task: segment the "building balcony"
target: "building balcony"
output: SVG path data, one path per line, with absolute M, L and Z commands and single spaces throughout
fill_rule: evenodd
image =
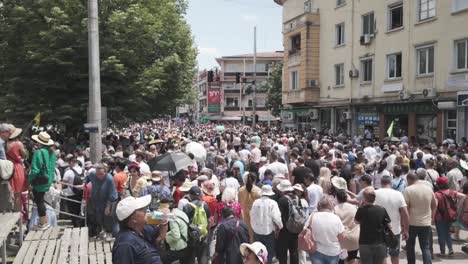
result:
M 288 59 L 288 67 L 292 67 L 300 65 L 300 60 L 301 56 L 300 51 L 295 51 L 297 52 L 291 53 L 289 54 Z
M 319 101 L 320 97 L 320 89 L 318 88 L 301 88 L 303 89 L 293 90 L 283 91 L 283 104 L 300 104 L 315 103 Z
M 237 106 L 225 106 L 224 109 L 224 111 L 240 111 L 240 108 Z
M 224 89 L 224 93 L 227 94 L 238 94 L 240 93 L 240 89 Z

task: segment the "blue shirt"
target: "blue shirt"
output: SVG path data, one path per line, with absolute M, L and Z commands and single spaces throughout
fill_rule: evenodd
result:
M 121 229 L 116 238 L 112 251 L 113 264 L 162 264 L 162 262 L 157 248 L 154 243 L 159 234 L 159 230 L 156 226 L 146 225 L 143 231 L 143 236 L 134 231 L 125 227 Z
M 102 181 L 96 177 L 96 173 L 95 172 L 88 175 L 86 182 L 91 182 L 92 186 L 91 199 L 95 206 L 97 211 L 104 210 L 108 203 L 116 201 L 118 197 L 117 192 L 113 178 L 110 174 L 107 174 Z
M 5 146 L 5 142 L 4 140 L 0 138 L 0 160 L 6 160 Z
M 171 192 L 167 186 L 158 184 L 154 184 L 148 187 L 143 189 L 142 196 L 158 192 L 160 192 L 160 197 L 163 198 L 172 198 L 172 196 Z
M 395 191 L 396 190 L 400 192 L 403 192 L 407 185 L 405 180 L 401 177 L 399 177 L 392 180 L 392 187 Z

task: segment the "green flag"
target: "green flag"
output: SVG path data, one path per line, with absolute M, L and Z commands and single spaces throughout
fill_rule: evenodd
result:
M 394 121 L 393 120 L 389 127 L 387 131 L 387 133 L 388 137 L 392 137 L 393 129 L 394 125 Z

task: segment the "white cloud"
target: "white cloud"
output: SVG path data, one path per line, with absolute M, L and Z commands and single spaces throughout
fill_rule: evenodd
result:
M 258 20 L 258 16 L 257 16 L 253 14 L 246 13 L 242 13 L 241 15 L 240 13 L 240 18 L 245 21 L 248 22 L 256 22 Z
M 218 52 L 217 48 L 207 47 L 198 47 L 198 50 L 200 54 L 207 55 L 217 55 L 218 53 Z

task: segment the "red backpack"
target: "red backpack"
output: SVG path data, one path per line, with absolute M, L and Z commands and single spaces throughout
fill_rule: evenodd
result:
M 437 209 L 443 220 L 449 223 L 452 223 L 456 221 L 458 213 L 457 212 L 457 208 L 456 193 L 455 193 L 451 191 L 450 190 L 448 195 L 444 194 L 441 190 L 436 192 L 436 198 L 437 196 L 439 202 L 437 206 Z

